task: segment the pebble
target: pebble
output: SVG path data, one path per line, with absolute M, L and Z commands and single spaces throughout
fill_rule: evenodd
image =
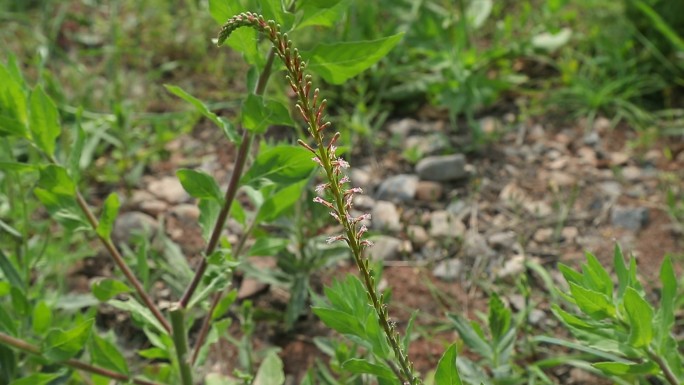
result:
M 415 246 L 419 248 L 425 245 L 430 239 L 429 235 L 423 226 L 409 225 L 406 231 L 409 238 Z
M 414 175 L 401 174 L 399 175 L 391 176 L 383 181 L 378 188 L 375 197 L 380 200 L 406 202 L 412 200 L 415 196 L 419 181 L 418 177 Z
M 443 135 L 437 134 L 429 134 L 425 135 L 409 136 L 404 142 L 404 149 L 413 149 L 422 155 L 432 155 L 440 153 L 448 148 L 448 140 Z
M 402 138 L 408 137 L 412 132 L 417 132 L 422 131 L 422 124 L 416 120 L 411 118 L 407 118 L 389 123 L 387 127 L 388 131 L 394 135 L 398 136 Z
M 148 191 L 157 197 L 169 203 L 176 204 L 185 202 L 189 200 L 190 196 L 183 188 L 179 180 L 175 177 L 171 177 L 169 176 L 150 182 L 148 186 Z
M 649 213 L 648 208 L 640 207 L 615 206 L 612 211 L 611 216 L 611 224 L 614 226 L 624 228 L 636 232 L 640 230 L 649 223 Z
M 349 176 L 351 180 L 351 184 L 355 187 L 359 187 L 363 189 L 367 193 L 371 191 L 373 187 L 372 177 L 370 172 L 359 167 L 356 167 L 351 169 Z
M 153 237 L 159 229 L 159 224 L 154 218 L 144 213 L 135 211 L 121 213 L 117 218 L 112 231 L 112 239 L 117 243 L 124 243 L 129 244 L 133 236 L 137 234 L 147 234 L 149 240 Z
M 512 247 L 515 243 L 517 238 L 517 234 L 512 231 L 502 232 L 496 233 L 491 235 L 487 240 L 490 246 L 497 248 L 504 249 L 508 249 Z
M 503 279 L 511 277 L 512 278 L 519 275 L 523 273 L 525 269 L 524 262 L 525 259 L 523 255 L 516 255 L 504 262 L 504 266 L 497 272 L 497 278 Z
M 489 259 L 493 258 L 497 253 L 488 245 L 484 236 L 476 232 L 469 232 L 466 236 L 464 240 L 463 247 L 463 252 L 466 257 L 471 258 L 480 258 Z
M 245 276 L 241 284 L 237 295 L 238 299 L 244 299 L 252 297 L 268 289 L 269 285 L 253 277 Z M 249 257 L 247 262 L 255 268 L 261 270 L 274 269 L 277 265 L 277 260 L 273 257 Z
M 433 276 L 439 279 L 446 281 L 455 281 L 460 275 L 463 269 L 463 264 L 461 260 L 453 258 L 438 262 L 432 271 Z
M 597 131 L 592 131 L 583 136 L 583 143 L 587 145 L 592 147 L 596 146 L 601 143 L 600 142 L 601 138 Z
M 464 155 L 460 154 L 453 154 L 455 155 L 435 156 L 429 156 L 420 160 L 416 166 L 416 171 L 419 177 L 424 180 L 439 181 L 449 181 L 461 179 L 468 175 L 466 169 L 465 170 L 466 163 Z
M 554 230 L 550 228 L 542 228 L 535 231 L 533 238 L 536 242 L 543 243 L 545 243 L 550 242 L 553 236 Z
M 546 317 L 546 313 L 543 311 L 539 309 L 532 309 L 529 314 L 528 317 L 528 321 L 533 325 L 537 325 L 541 323 Z
M 431 202 L 437 201 L 442 197 L 443 193 L 443 188 L 442 184 L 436 182 L 428 181 L 418 181 L 415 191 L 415 198 L 420 201 Z
M 384 201 L 377 201 L 371 212 L 371 221 L 373 229 L 380 230 L 399 231 L 401 228 L 400 217 L 396 207 L 392 202 Z
M 170 210 L 170 214 L 175 216 L 180 219 L 190 222 L 195 222 L 199 219 L 200 213 L 198 206 L 191 204 L 182 204 L 175 206 Z
M 564 227 L 561 232 L 561 236 L 565 243 L 573 243 L 577 238 L 579 234 L 579 231 L 577 227 L 571 226 L 567 226 L 569 227 Z
M 382 235 L 372 238 L 373 246 L 368 250 L 374 261 L 385 261 L 399 258 L 402 249 L 403 241 L 394 237 Z
M 142 211 L 154 217 L 156 217 L 166 211 L 168 207 L 167 203 L 163 201 L 155 199 L 150 200 L 145 200 L 139 203 L 138 208 Z
M 465 225 L 460 221 L 456 219 L 446 211 L 443 210 L 433 211 L 430 217 L 430 228 L 429 232 L 430 236 L 437 238 L 452 238 L 463 237 L 466 231 Z

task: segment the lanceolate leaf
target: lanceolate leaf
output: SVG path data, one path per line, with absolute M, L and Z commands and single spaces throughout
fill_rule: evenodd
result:
M 22 85 L 18 82 L 16 80 L 4 65 L 0 64 L 0 88 L 0 115 L 11 119 L 17 121 L 23 125 L 28 124 L 27 105 L 26 98 L 22 89 Z
M 271 351 L 266 357 L 259 368 L 252 384 L 255 385 L 280 385 L 285 382 L 285 378 L 283 370 L 283 363 L 275 351 Z
M 342 365 L 343 368 L 353 373 L 363 374 L 364 373 L 375 375 L 375 376 L 390 379 L 396 378 L 396 376 L 392 370 L 385 365 L 375 364 L 363 359 L 352 358 L 344 362 Z
M 183 187 L 191 196 L 201 199 L 213 199 L 218 202 L 223 202 L 222 194 L 220 189 L 214 178 L 204 172 L 187 169 L 182 169 L 177 171 L 177 176 Z
M 435 385 L 460 385 L 462 384 L 456 365 L 457 352 L 456 351 L 456 344 L 451 344 L 440 359 L 436 369 L 434 380 L 435 380 Z
M 257 157 L 253 165 L 242 178 L 241 183 L 251 185 L 262 179 L 266 179 L 277 184 L 289 184 L 299 182 L 309 176 L 316 166 L 312 159 L 312 154 L 307 150 L 299 146 L 292 146 L 284 145 L 271 148 L 261 152 Z
M 49 332 L 43 344 L 43 355 L 47 358 L 54 361 L 63 361 L 73 357 L 83 349 L 90 336 L 93 323 L 92 319 L 72 329 L 66 331 L 60 330 L 53 330 Z
M 337 0 L 325 5 L 318 4 L 314 1 L 309 1 L 305 2 L 299 7 L 299 11 L 302 12 L 302 17 L 295 29 L 299 29 L 310 26 L 315 26 L 332 27 L 340 18 L 348 8 L 351 3 L 351 0 Z
M 584 288 L 572 282 L 569 283 L 571 293 L 578 307 L 586 314 L 595 319 L 602 319 L 614 316 L 615 314 L 615 308 L 610 299 L 602 293 Z
M 618 362 L 600 362 L 591 365 L 598 369 L 599 369 L 606 373 L 619 376 L 630 375 L 639 375 L 654 374 L 658 373 L 658 366 L 653 362 L 648 362 L 641 364 Z
M 92 286 L 92 292 L 95 297 L 100 301 L 104 302 L 109 300 L 120 294 L 127 293 L 132 291 L 127 285 L 120 281 L 115 279 L 109 278 L 105 278 L 95 282 Z
M 102 213 L 96 231 L 99 236 L 106 239 L 110 237 L 115 221 L 119 211 L 120 203 L 117 193 L 111 193 L 107 198 L 104 203 Z
M 666 339 L 669 337 L 671 329 L 674 323 L 674 315 L 677 287 L 677 281 L 670 256 L 666 256 L 661 267 L 660 276 L 662 287 L 661 300 L 661 304 L 659 312 L 659 321 L 658 332 L 660 337 L 658 342 L 660 350 L 662 351 L 662 347 L 666 344 Z
M 59 115 L 56 107 L 53 101 L 48 97 L 39 85 L 31 94 L 30 99 L 30 115 L 29 124 L 34 143 L 43 151 L 51 157 L 54 153 L 56 144 L 56 140 L 60 133 Z
M 232 124 L 225 119 L 217 115 L 213 112 L 200 100 L 191 95 L 178 86 L 169 85 L 165 85 L 166 89 L 173 94 L 179 97 L 195 107 L 195 109 L 208 119 L 214 123 L 215 125 L 223 130 L 231 142 L 237 142 L 238 136 Z M 214 1 L 210 2 L 214 4 Z
M 303 55 L 308 59 L 307 68 L 323 77 L 326 81 L 332 84 L 341 84 L 350 78 L 366 70 L 385 56 L 403 38 L 403 33 L 394 35 L 377 40 L 367 41 L 348 42 L 329 44 L 320 44 L 311 51 Z
M 92 359 L 92 363 L 98 366 L 106 368 L 122 374 L 129 375 L 129 370 L 126 361 L 119 349 L 112 343 L 105 339 L 93 334 L 92 338 L 88 346 L 88 351 Z
M 630 343 L 633 347 L 638 348 L 648 346 L 653 338 L 653 330 L 652 326 L 653 316 L 653 310 L 651 306 L 645 299 L 641 297 L 637 291 L 632 288 L 627 288 L 624 297 L 624 305 L 629 323 L 630 327 Z

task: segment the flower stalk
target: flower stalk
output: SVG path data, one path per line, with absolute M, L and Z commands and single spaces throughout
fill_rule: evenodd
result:
M 360 188 L 347 187 L 350 181 L 344 171 L 349 168 L 349 163 L 336 154 L 336 143 L 340 136 L 339 132 L 334 133 L 330 139 L 326 141 L 325 132 L 332 124 L 326 120 L 325 112 L 328 101 L 321 98 L 319 88 L 312 89 L 312 77 L 304 72 L 306 64 L 286 33 L 281 33 L 278 25 L 272 20 L 266 21 L 261 15 L 245 12 L 230 18 L 223 26 L 218 37 L 219 46 L 237 29 L 244 26 L 252 27 L 262 33 L 271 41 L 276 55 L 284 62 L 287 73 L 286 77 L 297 98 L 296 107 L 307 125 L 307 130 L 316 145 L 312 146 L 301 140 L 297 142 L 312 153 L 314 161 L 320 165 L 324 172 L 327 182 L 315 188 L 318 195 L 314 201 L 330 209 L 330 214 L 343 228 L 342 233 L 329 238 L 327 242 L 345 241 L 350 248 L 366 289 L 369 300 L 378 316 L 380 324 L 398 363 L 401 381 L 406 384 L 415 385 L 421 383 L 420 379 L 415 375 L 413 365 L 400 342 L 400 337 L 395 323 L 391 321 L 382 294 L 378 295 L 368 259 L 363 254 L 363 250 L 372 245 L 371 241 L 362 238 L 367 228 L 361 222 L 371 217 L 367 213 L 355 218 L 350 215 L 354 194 L 362 192 Z

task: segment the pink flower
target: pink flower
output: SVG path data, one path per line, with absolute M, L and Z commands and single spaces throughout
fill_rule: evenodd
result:
M 333 236 L 328 238 L 326 241 L 329 244 L 331 244 L 337 241 L 346 240 L 346 238 L 342 235 L 336 235 L 338 236 Z

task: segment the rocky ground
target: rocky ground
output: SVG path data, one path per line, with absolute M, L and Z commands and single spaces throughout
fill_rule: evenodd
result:
M 367 194 L 356 196 L 355 209 L 373 214 L 368 226 L 375 232 L 372 256 L 386 266 L 383 283 L 393 287 L 394 316 L 405 321 L 413 309 L 420 310 L 419 323 L 426 327 L 444 322 L 444 311 L 472 314 L 474 310 L 486 310 L 486 292 L 495 289 L 502 293 L 514 309 L 522 308 L 522 298 L 513 284 L 530 263 L 544 267 L 555 281 L 562 281 L 555 267 L 558 262 L 577 264 L 585 251 L 592 251 L 610 267 L 615 241 L 637 258 L 641 275 L 648 282 L 656 281 L 660 262 L 665 254 L 671 252 L 680 268 L 684 249 L 681 226 L 672 221 L 664 205 L 664 190 L 670 174 L 684 181 L 684 152 L 675 150 L 683 144 L 667 143 L 674 156 L 665 157 L 662 143 L 645 151 L 631 146 L 637 134 L 619 127 L 614 129 L 606 119 L 598 119 L 590 130 L 579 124 L 560 128 L 550 124 L 527 123 L 517 124 L 512 117 L 483 119 L 483 130 L 499 139 L 475 153 L 458 153 L 468 139 L 453 134 L 443 121 L 420 122 L 409 118 L 390 122 L 375 140 L 390 145 L 351 155 L 353 184 L 362 187 Z M 172 173 L 179 167 L 200 168 L 216 176 L 218 181 L 227 180 L 233 153 L 212 131 L 200 130 L 193 135 L 181 137 L 167 145 L 172 157 L 156 166 L 142 179 L 141 188 L 130 193 L 113 235 L 125 244 L 135 228 L 162 229 L 194 261 L 204 245 L 197 224 L 198 210 Z M 283 336 L 270 329 L 260 335 L 258 345 L 281 344 L 287 369 L 295 374 L 306 368 L 317 354 L 311 337 L 328 332 L 309 317 L 291 335 Z M 422 334 L 410 350 L 420 370 L 431 369 L 444 348 L 443 341 L 457 338 L 451 331 L 436 338 L 432 333 Z M 530 313 L 529 322 L 543 330 L 551 330 L 558 326 L 548 309 L 546 286 L 533 279 L 535 309 Z M 270 307 L 285 296 L 252 279 L 245 279 L 239 295 Z M 568 377 L 562 383 L 581 383 L 582 375 L 567 369 L 557 377 Z M 252 260 L 264 269 L 276 265 L 272 256 Z M 227 235 L 234 242 L 241 229 L 232 222 L 227 225 Z M 355 269 L 345 263 L 333 272 L 322 273 L 331 276 Z

